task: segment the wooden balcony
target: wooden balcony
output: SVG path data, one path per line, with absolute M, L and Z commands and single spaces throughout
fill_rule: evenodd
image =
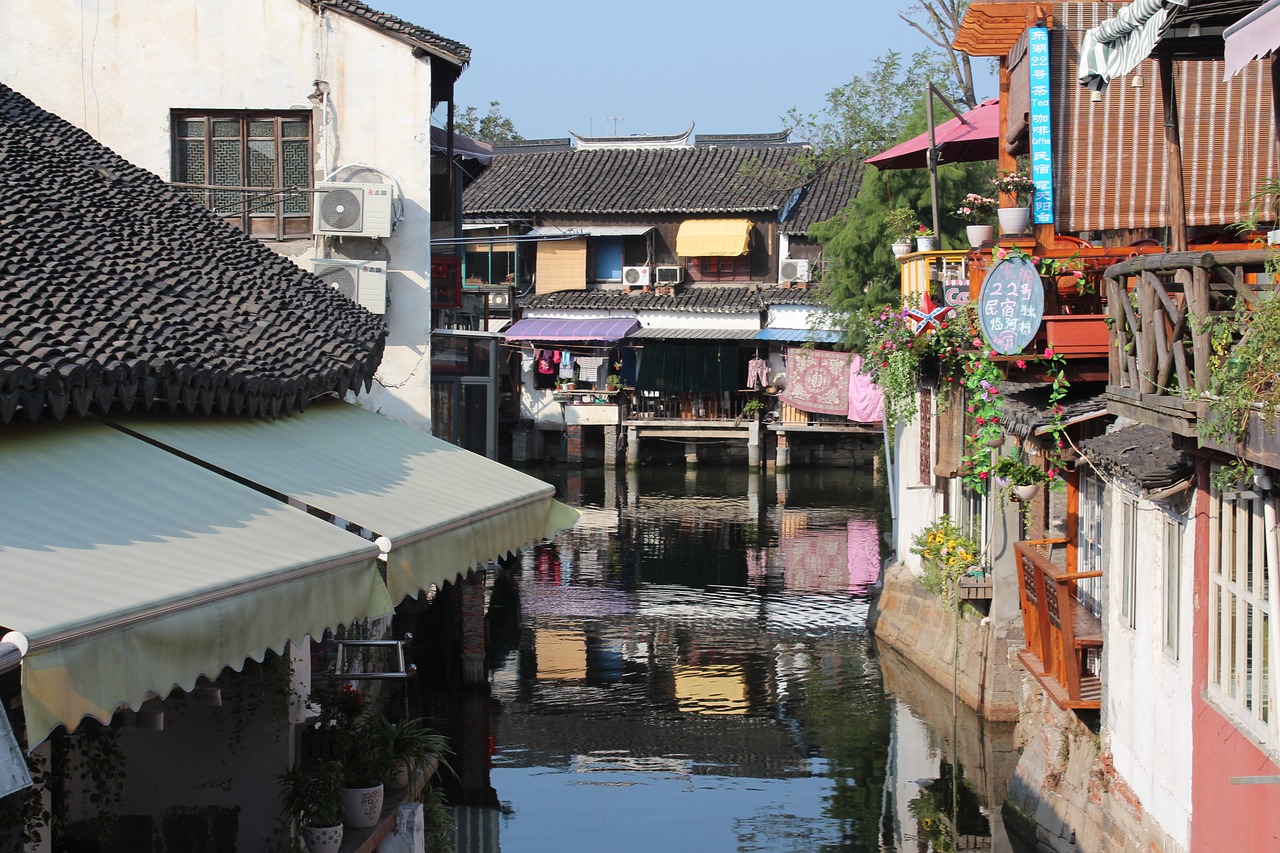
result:
M 1101 572 L 1073 572 L 1070 568 L 1056 565 L 1051 558 L 1053 547 L 1067 545 L 1067 538 L 1055 538 L 1015 542 L 1021 604 L 1027 647 L 1018 654 L 1021 662 L 1059 707 L 1066 709 L 1099 709 L 1101 705 L 1101 684 L 1097 674 L 1089 669 L 1090 650 L 1102 650 L 1102 623 L 1076 597 L 1077 580 L 1101 576 Z
M 1104 271 L 1111 340 L 1108 385 L 1109 407 L 1113 412 L 1188 437 L 1197 436 L 1197 420 L 1207 412 L 1212 349 L 1206 318 L 1229 316 L 1238 305 L 1256 306 L 1260 294 L 1274 289 L 1269 276 L 1262 274 L 1270 250 L 1231 246 L 1198 251 L 1141 255 L 1116 263 Z M 1280 465 L 1280 438 L 1259 424 L 1246 441 L 1246 457 L 1263 464 Z

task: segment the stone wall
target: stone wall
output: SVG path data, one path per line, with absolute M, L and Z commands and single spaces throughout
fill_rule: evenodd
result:
M 1144 810 L 1139 798 L 1114 769 L 1104 740 L 1073 712 L 1061 710 L 1046 696 L 1032 677 L 1025 676 L 1022 700 L 1024 708 L 1017 725 L 1017 738 L 1023 749 L 1004 804 L 1004 818 L 1011 834 L 1037 849 L 1057 853 L 1108 853 L 1112 851 L 1142 851 L 1146 853 L 1180 853 L 1182 847 L 1170 839 Z
M 954 674 L 960 699 L 990 721 L 1012 721 L 1017 720 L 1022 671 L 1015 653 L 1024 645 L 1020 621 L 996 622 L 970 612 L 959 619 L 958 667 L 954 667 L 957 628 L 954 614 L 945 608 L 941 599 L 923 588 L 907 565 L 897 564 L 887 570 L 882 590 L 869 615 L 869 626 L 878 644 L 892 647 L 937 682 L 950 688 Z

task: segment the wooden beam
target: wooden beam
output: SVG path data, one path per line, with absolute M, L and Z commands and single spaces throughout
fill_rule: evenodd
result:
M 1187 250 L 1187 223 L 1186 202 L 1180 134 L 1180 128 L 1173 68 L 1173 57 L 1166 52 L 1159 55 L 1159 71 L 1164 109 L 1164 120 L 1166 147 L 1169 165 L 1168 171 L 1170 242 L 1172 251 L 1179 252 Z

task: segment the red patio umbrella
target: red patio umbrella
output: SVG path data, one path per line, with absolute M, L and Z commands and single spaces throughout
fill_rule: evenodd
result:
M 997 158 L 999 127 L 999 98 L 985 100 L 972 109 L 935 127 L 933 131 L 939 164 L 993 160 Z M 930 133 L 926 131 L 916 136 L 864 161 L 882 170 L 928 168 L 927 153 L 930 146 Z

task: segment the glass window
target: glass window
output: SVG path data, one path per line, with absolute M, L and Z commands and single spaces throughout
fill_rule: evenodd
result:
M 1104 486 L 1100 478 L 1082 470 L 1079 480 L 1079 495 L 1077 529 L 1077 570 L 1082 572 L 1105 571 L 1104 530 L 1104 506 L 1103 502 Z M 1083 578 L 1077 582 L 1077 598 L 1092 613 L 1100 618 L 1102 614 L 1102 578 Z
M 277 114 L 202 114 L 183 111 L 173 114 L 173 182 L 185 188 L 191 197 L 254 237 L 279 240 L 311 237 L 311 192 L 313 168 L 310 113 L 304 112 Z
M 1209 694 L 1256 735 L 1267 740 L 1274 748 L 1280 741 L 1272 705 L 1270 674 L 1272 655 L 1269 636 L 1272 604 L 1268 592 L 1269 574 L 1275 568 L 1266 564 L 1266 536 L 1276 534 L 1264 525 L 1264 499 L 1249 492 L 1226 492 L 1213 488 L 1210 499 L 1209 624 Z
M 693 257 L 688 260 L 688 267 L 689 276 L 692 281 L 747 281 L 751 280 L 749 255 L 729 257 Z
M 1120 614 L 1123 624 L 1130 628 L 1135 628 L 1137 605 L 1136 599 L 1137 587 L 1138 533 L 1137 529 L 1138 515 L 1136 503 L 1132 498 L 1124 497 L 1121 502 L 1122 510 L 1122 547 L 1119 597 L 1120 601 Z
M 1176 660 L 1179 655 L 1179 634 L 1181 619 L 1181 587 L 1182 537 L 1184 529 L 1184 521 L 1167 515 L 1164 521 L 1163 564 L 1163 588 L 1164 596 L 1163 645 L 1166 653 Z

